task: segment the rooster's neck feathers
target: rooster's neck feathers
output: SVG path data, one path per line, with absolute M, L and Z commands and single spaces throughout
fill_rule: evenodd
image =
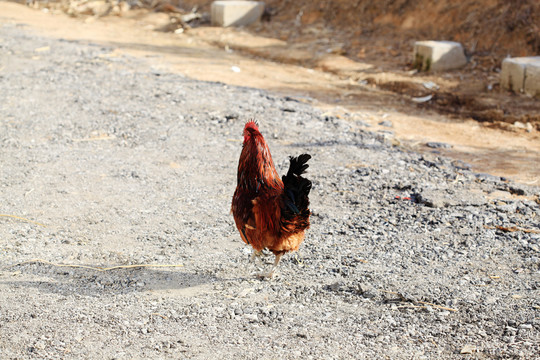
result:
M 275 168 L 270 151 L 262 135 L 259 131 L 256 123 L 252 121 L 246 124 L 244 131 L 244 141 L 239 163 L 238 170 L 237 185 L 251 192 L 258 193 L 261 187 L 279 189 L 283 189 L 283 184 Z

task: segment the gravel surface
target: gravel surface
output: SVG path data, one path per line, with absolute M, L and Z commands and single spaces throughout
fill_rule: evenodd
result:
M 472 174 L 468 165 L 433 155 L 418 155 L 400 147 L 389 130 L 375 134 L 359 120 L 331 117 L 295 98 L 281 97 L 260 90 L 194 81 L 150 66 L 144 59 L 115 56 L 110 47 L 40 37 L 13 23 L 0 26 L 0 213 L 0 359 L 50 358 L 131 359 L 137 358 L 250 359 L 389 359 L 533 358 L 540 353 L 540 298 L 539 293 L 540 221 L 539 190 L 485 174 Z M 251 250 L 242 243 L 234 227 L 230 209 L 244 122 L 255 117 L 271 148 L 279 173 L 285 172 L 289 155 L 311 153 L 309 177 L 312 181 L 312 225 L 299 252 L 285 255 L 274 280 L 257 280 L 253 274 L 261 267 L 248 262 Z M 93 269 L 135 264 L 183 266 Z M 269 267 L 274 256 L 268 256 L 263 267 Z

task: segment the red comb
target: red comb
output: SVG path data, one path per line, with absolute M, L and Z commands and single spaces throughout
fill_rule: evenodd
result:
M 259 131 L 257 121 L 256 123 L 253 119 L 245 124 L 245 130 L 249 130 L 247 129 Z

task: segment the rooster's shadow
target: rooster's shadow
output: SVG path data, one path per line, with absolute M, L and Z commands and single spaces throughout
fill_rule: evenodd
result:
M 179 291 L 188 294 L 206 285 L 220 280 L 213 275 L 201 274 L 186 271 L 181 268 L 169 268 L 165 269 L 148 267 L 132 268 L 120 268 L 102 271 L 89 268 L 71 267 L 58 267 L 53 265 L 38 263 L 13 266 L 10 270 L 11 276 L 0 278 L 0 283 L 12 288 L 35 288 L 40 292 L 44 292 L 65 295 L 103 296 L 109 294 L 126 294 L 138 292 L 161 291 Z

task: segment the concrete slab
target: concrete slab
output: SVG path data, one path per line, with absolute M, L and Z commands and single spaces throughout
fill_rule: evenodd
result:
M 242 26 L 251 24 L 259 20 L 264 11 L 265 5 L 263 1 L 214 1 L 211 6 L 211 21 L 212 25 L 225 27 L 232 26 Z
M 507 58 L 503 60 L 501 68 L 500 81 L 501 87 L 518 93 L 525 92 L 527 95 L 540 97 L 540 56 L 534 57 L 525 57 Z
M 462 45 L 458 42 L 446 41 L 416 41 L 414 48 L 414 57 L 413 66 L 420 71 L 431 71 L 435 72 L 439 71 L 443 71 L 460 68 L 466 65 L 467 62 Z

